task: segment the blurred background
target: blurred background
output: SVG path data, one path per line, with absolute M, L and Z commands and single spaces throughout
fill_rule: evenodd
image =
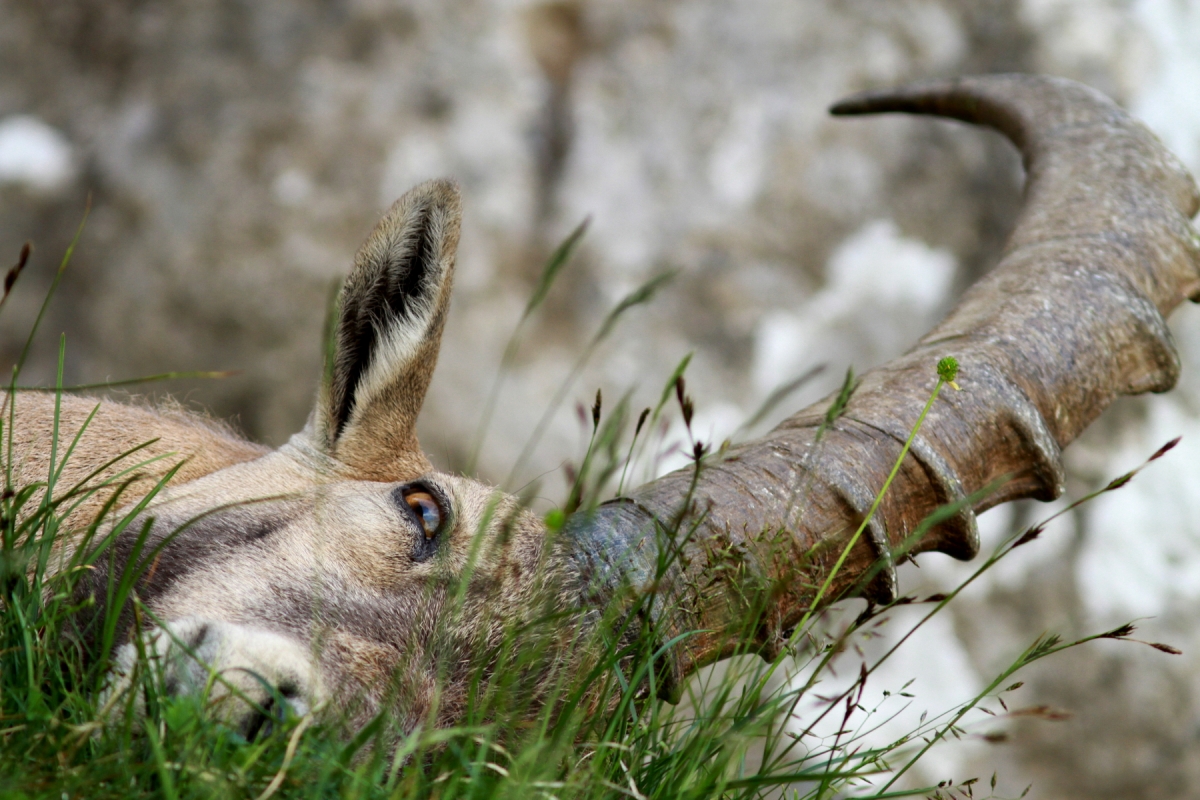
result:
M 847 92 L 927 77 L 992 71 L 1042 71 L 1075 78 L 1108 93 L 1151 126 L 1194 171 L 1200 172 L 1200 0 L 763 0 L 759 2 L 599 0 L 253 0 L 0 0 L 0 266 L 7 267 L 28 238 L 37 251 L 0 320 L 0 361 L 12 363 L 90 196 L 93 210 L 22 382 L 52 383 L 58 332 L 67 332 L 67 384 L 182 370 L 241 370 L 234 378 L 156 388 L 232 422 L 252 438 L 278 445 L 302 426 L 313 399 L 326 297 L 384 207 L 417 181 L 446 174 L 461 182 L 466 212 L 451 318 L 419 434 L 438 466 L 463 470 L 505 344 L 550 251 L 587 215 L 592 223 L 576 256 L 528 327 L 484 442 L 476 472 L 514 488 L 537 478 L 547 499 L 565 495 L 562 463 L 579 457 L 587 441 L 574 407 L 602 388 L 609 403 L 629 392 L 634 409 L 654 403 L 673 367 L 690 351 L 689 388 L 697 403 L 697 432 L 718 442 L 736 431 L 774 389 L 819 364 L 829 365 L 759 428 L 836 388 L 847 364 L 863 370 L 901 352 L 994 262 L 1020 202 L 1021 166 L 999 136 L 950 123 L 896 118 L 830 120 L 824 109 Z M 911 642 L 884 677 L 916 695 L 909 712 L 942 710 L 969 697 L 1044 630 L 1078 636 L 1138 618 L 1143 637 L 1183 648 L 1182 657 L 1109 640 L 1030 669 L 1010 705 L 1046 704 L 1070 714 L 1064 721 L 998 721 L 977 732 L 1008 731 L 1008 742 L 989 745 L 981 735 L 934 753 L 921 774 L 933 781 L 999 774 L 1000 790 L 1040 798 L 1200 798 L 1200 310 L 1186 307 L 1172 319 L 1186 368 L 1173 394 L 1119 402 L 1068 453 L 1072 498 L 1104 484 L 1180 433 L 1184 443 L 1124 489 L 1061 518 L 1040 540 L 1018 551 Z M 515 459 L 612 306 L 650 277 L 669 271 L 676 276 L 650 303 L 631 310 L 587 362 L 527 464 L 510 477 Z M 988 543 L 1057 507 L 1035 504 L 996 509 L 981 518 Z M 905 588 L 949 586 L 967 573 L 936 554 L 900 576 Z

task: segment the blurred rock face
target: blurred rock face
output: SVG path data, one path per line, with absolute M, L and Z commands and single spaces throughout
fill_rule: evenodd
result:
M 1019 204 L 1020 162 L 997 136 L 951 124 L 890 118 L 834 122 L 824 112 L 830 101 L 861 88 L 966 72 L 1038 69 L 1077 78 L 1109 93 L 1146 119 L 1194 169 L 1200 168 L 1200 2 L 1173 0 L 904 0 L 591 2 L 210 0 L 154 4 L 123 0 L 0 1 L 0 256 L 13 259 L 27 237 L 39 250 L 0 323 L 0 357 L 15 360 L 54 268 L 92 197 L 87 226 L 24 377 L 27 384 L 52 381 L 58 331 L 67 332 L 67 384 L 180 370 L 237 369 L 243 374 L 218 382 L 171 384 L 170 391 L 238 423 L 254 438 L 278 444 L 302 425 L 314 395 L 326 298 L 382 209 L 420 179 L 450 174 L 464 187 L 466 215 L 455 298 L 438 372 L 422 418 L 422 441 L 442 466 L 463 468 L 504 346 L 550 251 L 586 215 L 592 222 L 583 246 L 526 332 L 478 461 L 482 475 L 517 486 L 544 474 L 542 495 L 560 497 L 559 464 L 580 454 L 582 432 L 572 407 L 602 386 L 609 401 L 629 391 L 634 409 L 654 403 L 674 364 L 694 349 L 688 388 L 698 401 L 697 432 L 719 440 L 731 434 L 775 388 L 821 362 L 830 367 L 776 411 L 772 422 L 837 386 L 847 363 L 862 370 L 902 351 L 993 261 Z M 1200 643 L 1192 619 L 1200 557 L 1191 466 L 1181 457 L 1154 467 L 1162 474 L 1071 517 L 1071 524 L 983 583 L 925 645 L 956 677 L 932 680 L 918 702 L 939 710 L 988 678 L 1046 628 L 1071 634 L 1154 614 L 1147 637 Z M 967 749 L 936 764 L 960 779 L 1001 761 L 1002 787 L 1035 779 L 1043 797 L 1198 797 L 1198 660 L 1096 646 L 1032 672 L 1023 702 L 1055 704 L 1075 713 L 1071 722 L 1022 726 L 1004 749 Z M 1075 449 L 1075 495 L 1131 467 L 1169 437 L 1200 428 L 1200 324 L 1186 308 L 1176 316 L 1186 364 L 1184 387 L 1169 397 L 1121 404 Z M 515 459 L 609 311 L 644 282 L 666 271 L 675 278 L 651 303 L 629 310 L 589 359 L 531 458 L 510 476 Z M 950 582 L 962 574 L 935 556 L 910 581 Z M 991 522 L 996 537 L 1038 509 L 1021 508 Z

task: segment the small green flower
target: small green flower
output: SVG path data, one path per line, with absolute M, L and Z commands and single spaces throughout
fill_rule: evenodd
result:
M 937 370 L 939 377 L 943 382 L 948 384 L 957 391 L 961 390 L 955 381 L 959 366 L 957 361 L 953 356 L 948 356 L 941 359 L 937 365 Z

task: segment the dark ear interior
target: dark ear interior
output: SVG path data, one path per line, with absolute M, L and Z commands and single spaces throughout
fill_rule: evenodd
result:
M 451 182 L 442 180 L 421 184 L 396 201 L 361 248 L 341 293 L 330 364 L 321 402 L 325 444 L 341 458 L 345 440 L 358 434 L 386 438 L 394 446 L 415 446 L 414 421 L 431 378 L 448 303 L 461 214 L 458 189 Z
M 334 439 L 341 435 L 349 419 L 355 393 L 363 376 L 372 362 L 379 342 L 393 325 L 412 324 L 414 314 L 425 312 L 429 305 L 429 295 L 437 291 L 436 279 L 438 251 L 430 229 L 431 208 L 423 203 L 404 222 L 403 234 L 378 253 L 360 270 L 356 269 L 347 284 L 339 314 L 331 393 L 331 412 L 334 424 Z

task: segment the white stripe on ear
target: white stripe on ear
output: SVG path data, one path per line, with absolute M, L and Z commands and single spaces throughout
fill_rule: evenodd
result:
M 461 215 L 459 193 L 453 182 L 430 181 L 409 191 L 392 206 L 357 254 L 354 267 L 342 290 L 332 366 L 320 398 L 318 413 L 324 449 L 340 460 L 369 474 L 394 472 L 395 460 L 426 464 L 416 444 L 415 423 L 435 365 L 450 294 Z
M 384 335 L 376 344 L 370 356 L 369 366 L 353 391 L 353 404 L 348 422 L 353 422 L 358 411 L 368 407 L 385 392 L 407 365 L 420 355 L 420 349 L 428 340 L 435 309 L 433 303 L 419 302 L 404 318 L 392 317 Z

